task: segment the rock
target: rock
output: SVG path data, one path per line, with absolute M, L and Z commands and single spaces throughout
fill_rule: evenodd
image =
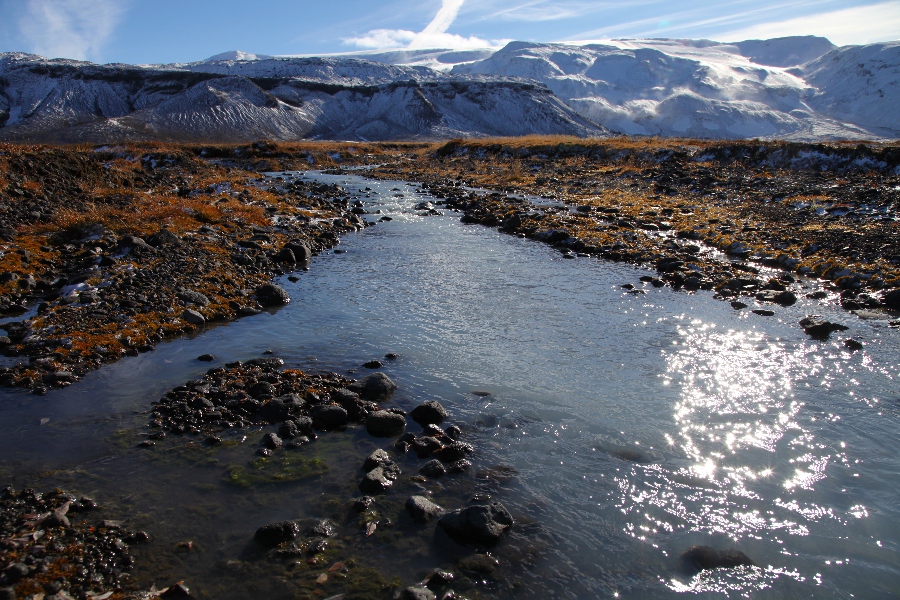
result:
M 281 521 L 260 527 L 255 533 L 254 538 L 259 544 L 266 546 L 276 546 L 282 543 L 295 539 L 300 533 L 300 527 L 298 523 L 294 521 Z
M 495 558 L 486 554 L 479 554 L 468 556 L 461 559 L 458 564 L 460 570 L 471 573 L 486 575 L 494 572 L 499 565 L 499 561 Z
M 376 402 L 385 401 L 389 399 L 397 388 L 397 386 L 388 376 L 380 372 L 370 375 L 352 385 L 350 389 L 359 394 L 362 398 Z
M 279 436 L 274 433 L 267 433 L 263 438 L 262 443 L 264 447 L 274 450 L 283 447 L 283 440 Z
M 297 262 L 296 257 L 292 250 L 284 246 L 279 252 L 274 255 L 273 259 L 277 262 L 292 264 L 294 264 Z
M 856 351 L 860 350 L 864 347 L 862 343 L 856 340 L 852 339 L 846 339 L 843 343 L 846 348 L 851 351 Z
M 466 543 L 470 542 L 488 544 L 494 544 L 499 540 L 505 530 L 513 525 L 514 521 L 508 510 L 498 502 L 493 502 L 487 505 L 477 505 L 445 514 L 437 523 L 452 537 L 459 542 Z
M 147 239 L 147 243 L 151 246 L 155 247 L 159 247 L 167 245 L 178 245 L 181 243 L 181 239 L 177 235 L 166 229 L 161 229 L 160 231 L 152 235 Z
M 257 300 L 265 307 L 277 306 L 286 304 L 290 302 L 290 296 L 283 288 L 273 283 L 266 283 L 257 288 L 256 293 Z
M 754 562 L 742 552 L 734 550 L 717 550 L 708 546 L 693 546 L 680 555 L 682 562 L 688 567 L 693 570 L 705 570 L 721 568 L 732 568 L 740 566 L 755 566 Z
M 461 429 L 457 426 L 454 425 L 446 428 L 444 432 L 447 437 L 453 440 L 458 440 L 462 433 Z
M 366 427 L 369 434 L 376 437 L 391 437 L 399 435 L 404 431 L 406 424 L 406 420 L 404 416 L 399 414 L 387 411 L 377 411 L 366 417 Z
M 368 496 L 363 496 L 363 497 L 355 501 L 353 505 L 353 510 L 358 513 L 362 513 L 369 509 L 375 502 L 375 498 Z
M 391 472 L 385 470 L 385 468 L 379 466 L 365 474 L 358 484 L 359 490 L 365 494 L 376 494 L 381 493 L 389 489 L 392 485 L 395 478 L 391 476 Z
M 733 301 L 729 304 L 736 310 L 741 310 L 745 308 L 747 308 L 748 305 L 742 302 L 738 301 Z
M 188 588 L 180 582 L 171 586 L 161 593 L 159 595 L 160 598 L 173 599 L 180 599 L 189 600 L 195 598 L 190 593 Z
M 247 393 L 252 397 L 259 400 L 268 399 L 273 397 L 276 391 L 275 385 L 267 381 L 262 381 L 255 384 L 248 389 Z
M 430 500 L 422 496 L 415 495 L 408 498 L 405 504 L 406 509 L 417 523 L 425 523 L 444 514 L 445 510 L 441 507 Z
M 337 529 L 335 525 L 330 521 L 326 519 L 323 519 L 316 522 L 308 531 L 309 535 L 319 537 L 330 538 L 335 536 Z
M 430 455 L 437 450 L 443 447 L 443 445 L 439 439 L 431 436 L 421 436 L 412 441 L 410 444 L 411 449 L 416 452 L 417 456 L 424 458 Z
M 474 449 L 470 444 L 458 441 L 454 441 L 449 444 L 435 451 L 434 454 L 439 460 L 446 462 L 452 462 L 463 459 L 468 454 L 472 453 Z
M 375 369 L 383 367 L 384 365 L 385 364 L 378 360 L 372 360 L 363 364 L 363 367 L 369 369 Z
M 30 570 L 28 566 L 20 562 L 16 562 L 11 564 L 3 571 L 6 581 L 13 584 L 28 576 Z
M 462 459 L 452 463 L 447 466 L 447 471 L 452 474 L 460 473 L 465 472 L 472 468 L 472 463 L 466 459 Z
M 283 247 L 283 249 L 290 250 L 294 257 L 296 262 L 302 263 L 310 260 L 312 256 L 309 246 L 304 243 L 298 242 L 290 242 Z
M 446 469 L 442 463 L 438 460 L 434 459 L 422 466 L 419 472 L 423 475 L 434 478 L 440 477 L 446 474 Z
M 900 289 L 893 289 L 883 294 L 882 298 L 882 302 L 885 307 L 895 310 L 900 310 Z
M 266 400 L 259 408 L 257 412 L 257 417 L 271 424 L 282 422 L 288 419 L 291 415 L 299 413 L 307 403 L 296 394 L 287 394 Z
M 364 462 L 363 467 L 364 471 L 368 472 L 378 467 L 383 467 L 387 465 L 396 465 L 391 459 L 387 452 L 382 449 L 378 449 L 369 454 Z
M 437 401 L 431 400 L 419 405 L 410 412 L 410 417 L 419 424 L 423 426 L 430 424 L 440 424 L 448 415 L 446 409 Z
M 394 600 L 435 600 L 435 594 L 427 588 L 423 586 L 410 586 L 396 591 L 393 596 Z
M 347 410 L 340 406 L 334 405 L 319 405 L 314 408 L 311 415 L 313 420 L 314 425 L 317 429 L 326 430 L 337 428 L 347 424 L 349 420 Z
M 751 312 L 758 315 L 763 316 L 774 316 L 775 312 L 771 310 L 765 309 L 753 309 Z
M 789 291 L 783 291 L 775 295 L 773 299 L 774 302 L 782 306 L 790 306 L 794 305 L 797 301 L 797 296 L 793 292 Z
M 180 318 L 186 322 L 193 325 L 202 325 L 206 323 L 204 316 L 200 313 L 194 310 L 190 309 L 186 309 L 181 313 Z
M 848 329 L 846 326 L 830 322 L 817 315 L 812 315 L 800 320 L 799 323 L 806 333 L 812 337 L 826 339 L 832 331 L 844 331 Z
M 188 290 L 184 290 L 176 294 L 179 299 L 189 303 L 204 307 L 210 304 L 209 298 L 205 295 L 199 292 Z
M 206 353 L 197 357 L 198 362 L 199 361 L 206 362 L 211 362 L 215 360 L 215 357 L 211 354 Z

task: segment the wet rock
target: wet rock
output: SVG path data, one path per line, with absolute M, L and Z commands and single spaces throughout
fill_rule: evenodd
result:
M 472 463 L 466 459 L 462 459 L 447 465 L 447 471 L 452 474 L 461 473 L 468 471 L 472 468 Z
M 444 430 L 445 435 L 449 438 L 453 440 L 458 440 L 462 433 L 461 429 L 459 427 L 454 425 L 449 427 Z
M 204 316 L 200 313 L 194 310 L 190 309 L 186 309 L 181 313 L 180 318 L 186 322 L 192 325 L 201 325 L 205 324 L 206 320 Z
M 363 364 L 363 367 L 369 369 L 375 369 L 383 367 L 384 365 L 385 364 L 378 360 L 372 360 Z
M 211 354 L 206 353 L 197 357 L 198 362 L 199 361 L 206 362 L 211 362 L 215 360 L 215 357 Z
M 272 383 L 267 381 L 261 381 L 250 387 L 247 391 L 252 398 L 259 400 L 268 399 L 274 396 L 276 389 Z
M 446 469 L 442 463 L 439 460 L 435 459 L 428 462 L 420 468 L 420 473 L 425 476 L 435 478 L 440 477 L 446 474 Z
M 423 403 L 413 409 L 410 413 L 410 417 L 419 424 L 423 426 L 431 424 L 439 424 L 445 420 L 449 414 L 439 402 L 432 400 Z
M 178 599 L 190 600 L 194 598 L 194 596 L 190 594 L 189 589 L 182 583 L 176 583 L 168 588 L 159 595 L 160 598 L 173 599 L 173 600 Z
M 306 402 L 296 394 L 289 394 L 267 399 L 258 409 L 257 416 L 261 419 L 272 424 L 285 421 L 292 415 L 298 414 L 306 406 Z M 270 395 L 274 392 L 274 387 L 267 395 Z
M 256 293 L 256 297 L 262 306 L 267 307 L 283 305 L 290 302 L 290 296 L 283 288 L 273 283 L 266 283 L 257 288 Z
M 185 302 L 204 307 L 210 304 L 209 298 L 205 295 L 199 292 L 188 290 L 184 290 L 176 294 L 178 298 Z
M 435 594 L 427 588 L 423 586 L 411 586 L 397 590 L 393 595 L 393 600 L 435 600 Z
M 346 425 L 349 420 L 348 413 L 343 407 L 335 405 L 321 405 L 314 408 L 311 415 L 316 429 L 326 430 L 333 429 Z
M 751 312 L 758 315 L 763 316 L 774 316 L 775 312 L 771 310 L 765 309 L 753 309 Z
M 382 493 L 391 488 L 395 479 L 390 470 L 386 471 L 384 467 L 377 467 L 365 474 L 358 484 L 359 490 L 365 494 L 377 494 Z
M 279 436 L 274 433 L 269 433 L 264 436 L 262 441 L 262 445 L 266 448 L 273 450 L 281 448 L 283 445 L 283 440 Z
M 734 568 L 740 566 L 755 566 L 754 562 L 742 552 L 734 550 L 718 550 L 708 546 L 699 546 L 694 546 L 682 553 L 681 558 L 684 565 L 691 570 L 708 570 L 720 568 Z
M 296 261 L 302 263 L 310 260 L 312 256 L 311 250 L 307 244 L 299 242 L 291 242 L 282 247 L 286 250 L 290 250 Z
M 410 447 L 421 459 L 430 455 L 444 446 L 438 438 L 431 436 L 421 436 L 410 442 Z
M 851 351 L 856 351 L 860 350 L 864 347 L 862 343 L 856 340 L 852 339 L 846 339 L 843 343 L 846 348 Z
M 458 441 L 454 441 L 433 452 L 435 456 L 442 461 L 447 462 L 453 462 L 462 459 L 467 455 L 473 452 L 474 448 L 468 443 Z
M 5 578 L 8 583 L 14 584 L 18 582 L 29 575 L 30 571 L 29 567 L 23 563 L 19 562 L 16 562 L 9 565 L 3 572 Z
M 736 310 L 741 310 L 747 308 L 748 305 L 742 302 L 738 301 L 733 301 L 729 304 Z
M 337 532 L 336 526 L 330 521 L 326 519 L 322 519 L 313 524 L 308 531 L 309 535 L 319 537 L 330 538 L 335 536 Z
M 363 464 L 364 471 L 370 471 L 378 467 L 383 467 L 387 465 L 394 465 L 394 463 L 386 451 L 382 449 L 377 449 L 367 456 Z
M 431 520 L 439 517 L 445 513 L 444 509 L 424 496 L 415 495 L 409 497 L 405 503 L 405 507 L 407 511 L 417 523 L 425 523 Z
M 499 567 L 499 562 L 495 557 L 484 554 L 474 554 L 463 558 L 458 562 L 459 569 L 465 572 L 481 575 L 487 575 L 492 573 Z
M 824 339 L 828 337 L 831 332 L 838 331 L 844 331 L 848 329 L 846 326 L 831 322 L 826 320 L 820 316 L 816 315 L 812 315 L 801 319 L 799 323 L 806 333 L 812 337 Z
M 353 510 L 358 513 L 364 512 L 373 506 L 375 502 L 375 498 L 368 496 L 363 496 L 363 497 L 355 501 L 353 505 Z
M 358 393 L 363 398 L 375 402 L 387 401 L 398 387 L 385 373 L 378 372 L 368 376 L 350 386 L 351 391 Z
M 512 516 L 506 508 L 497 501 L 486 505 L 475 505 L 445 514 L 437 523 L 453 538 L 460 543 L 472 543 L 495 544 L 506 530 L 514 523 Z
M 256 542 L 264 546 L 276 546 L 282 543 L 293 540 L 299 536 L 300 532 L 300 525 L 295 521 L 281 521 L 260 527 L 255 533 L 254 538 Z
M 399 435 L 403 432 L 406 426 L 406 420 L 404 416 L 399 414 L 387 411 L 377 411 L 367 416 L 365 424 L 367 431 L 370 435 L 377 437 L 391 437 Z

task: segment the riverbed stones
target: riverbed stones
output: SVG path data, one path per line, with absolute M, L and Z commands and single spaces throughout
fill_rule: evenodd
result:
M 505 531 L 515 523 L 508 510 L 498 502 L 492 502 L 488 504 L 476 505 L 447 513 L 438 521 L 438 525 L 452 538 L 461 543 L 475 543 L 491 545 L 497 543 Z
M 417 523 L 426 523 L 431 520 L 438 518 L 445 513 L 444 509 L 427 498 L 420 495 L 409 496 L 405 504 L 405 508 L 407 511 Z
M 467 443 L 459 441 L 453 441 L 448 444 L 440 448 L 436 449 L 433 453 L 440 461 L 451 463 L 462 459 L 474 451 L 474 447 Z
M 403 415 L 388 411 L 380 410 L 369 414 L 365 421 L 367 432 L 371 435 L 377 437 L 393 437 L 402 434 L 406 426 L 406 420 Z
M 256 293 L 256 297 L 260 304 L 265 307 L 271 307 L 283 305 L 290 302 L 290 296 L 286 290 L 273 283 L 265 283 L 257 288 Z
M 733 568 L 741 566 L 755 566 L 754 562 L 744 553 L 736 550 L 719 550 L 705 545 L 696 545 L 683 552 L 681 556 L 682 563 L 689 569 L 697 571 L 724 568 Z
M 202 314 L 195 310 L 191 309 L 186 309 L 180 314 L 181 319 L 188 323 L 192 325 L 202 325 L 206 323 L 206 319 Z
M 441 440 L 433 436 L 420 436 L 409 442 L 411 450 L 415 452 L 419 458 L 423 458 L 431 456 L 436 451 L 443 447 Z
M 301 529 L 299 524 L 295 521 L 288 520 L 269 524 L 258 528 L 254 535 L 255 541 L 261 545 L 272 547 L 295 539 L 300 535 Z
M 431 424 L 439 424 L 447 418 L 448 414 L 445 408 L 437 401 L 431 400 L 423 403 L 413 409 L 410 413 L 410 417 L 419 424 L 423 426 Z

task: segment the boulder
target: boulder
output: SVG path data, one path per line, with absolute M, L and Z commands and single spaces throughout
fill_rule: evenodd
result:
M 703 570 L 708 570 L 720 568 L 734 568 L 740 566 L 755 566 L 754 562 L 742 552 L 734 550 L 718 550 L 708 546 L 699 546 L 694 546 L 682 553 L 681 558 L 684 565 L 690 569 L 698 571 Z
M 893 289 L 883 294 L 882 302 L 885 307 L 895 310 L 900 310 L 900 289 Z
M 347 411 L 343 407 L 335 405 L 319 405 L 314 408 L 311 414 L 315 428 L 325 430 L 332 429 L 346 425 L 349 420 Z
M 423 426 L 431 424 L 440 424 L 448 415 L 446 409 L 436 400 L 427 401 L 413 409 L 410 413 L 410 417 L 419 424 Z
M 204 316 L 200 313 L 194 310 L 186 309 L 181 313 L 180 318 L 186 322 L 192 325 L 202 325 L 206 323 Z
M 440 477 L 446 474 L 446 469 L 442 463 L 439 460 L 435 459 L 428 462 L 420 468 L 420 473 L 425 476 L 435 478 Z
M 434 455 L 442 461 L 449 463 L 463 459 L 466 455 L 471 453 L 475 450 L 470 444 L 458 441 L 454 441 L 447 445 L 434 451 Z
M 398 387 L 388 376 L 380 372 L 376 372 L 351 385 L 350 389 L 358 394 L 363 398 L 375 402 L 387 401 Z
M 445 510 L 427 498 L 416 495 L 408 498 L 405 504 L 406 509 L 417 523 L 425 523 L 444 514 Z
M 843 331 L 849 329 L 846 326 L 830 322 L 817 315 L 812 315 L 800 320 L 799 323 L 806 333 L 812 337 L 819 338 L 827 338 L 832 331 Z
M 290 302 L 290 296 L 283 288 L 273 283 L 266 283 L 257 288 L 256 293 L 257 300 L 265 307 L 284 305 Z
M 438 525 L 444 529 L 450 537 L 461 543 L 495 544 L 500 538 L 505 530 L 514 524 L 512 516 L 506 508 L 498 502 L 492 502 L 491 504 L 470 506 L 466 508 L 447 513 L 438 521 Z
M 376 437 L 391 437 L 399 435 L 404 431 L 406 424 L 406 420 L 404 416 L 399 414 L 387 411 L 377 411 L 370 414 L 366 419 L 366 427 L 369 434 Z
M 155 247 L 159 247 L 167 245 L 178 245 L 181 243 L 181 239 L 177 235 L 166 229 L 161 229 L 160 231 L 152 235 L 147 239 L 147 243 L 151 246 Z
M 421 458 L 425 458 L 443 447 L 443 445 L 440 440 L 432 436 L 421 436 L 410 442 L 411 449 Z
M 395 473 L 388 469 L 379 466 L 366 473 L 364 477 L 359 481 L 358 486 L 361 492 L 368 495 L 381 493 L 391 488 L 392 484 L 396 477 L 391 476 Z
M 364 471 L 368 472 L 378 467 L 383 467 L 387 465 L 395 465 L 386 451 L 382 449 L 378 449 L 369 454 L 364 462 L 363 467 Z
M 397 590 L 393 596 L 394 600 L 435 600 L 436 597 L 434 593 L 426 587 L 420 585 L 418 586 L 411 586 Z
M 202 293 L 190 290 L 182 290 L 176 294 L 178 298 L 185 302 L 199 306 L 203 306 L 204 307 L 209 305 L 210 301 L 208 297 Z
M 260 527 L 255 533 L 254 538 L 258 543 L 264 546 L 276 546 L 282 543 L 295 539 L 300 533 L 300 527 L 298 523 L 294 521 L 281 521 Z
M 291 415 L 299 413 L 305 405 L 305 401 L 296 394 L 288 394 L 269 399 L 260 406 L 258 411 L 257 416 L 269 423 L 277 423 L 285 421 Z

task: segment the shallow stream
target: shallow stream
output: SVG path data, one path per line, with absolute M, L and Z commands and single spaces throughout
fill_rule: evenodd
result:
M 315 585 L 316 570 L 304 565 L 275 567 L 251 542 L 256 527 L 279 519 L 331 517 L 342 527 L 329 558 L 354 557 L 356 564 L 411 585 L 436 567 L 451 569 L 466 552 L 405 517 L 403 502 L 410 493 L 427 493 L 447 509 L 460 508 L 473 493 L 488 494 L 508 507 L 518 524 L 493 552 L 501 566 L 491 575 L 470 578 L 460 589 L 469 597 L 663 598 L 667 597 L 882 598 L 900 595 L 900 332 L 805 298 L 767 318 L 713 299 L 710 294 L 641 287 L 641 269 L 587 258 L 568 260 L 546 245 L 459 222 L 459 214 L 419 217 L 413 207 L 428 197 L 415 186 L 342 175 L 314 175 L 319 181 L 339 183 L 374 212 L 394 219 L 345 237 L 338 249 L 313 258 L 310 270 L 279 281 L 293 301 L 277 313 L 263 313 L 104 367 L 68 388 L 39 397 L 3 390 L 0 405 L 0 484 L 65 489 L 92 496 L 111 514 L 151 533 L 152 541 L 138 551 L 137 583 L 164 586 L 182 578 L 198 597 L 294 597 L 315 589 L 322 598 L 345 591 L 339 578 Z M 153 449 L 137 449 L 151 403 L 167 390 L 227 362 L 257 357 L 269 350 L 289 367 L 365 376 L 362 363 L 394 352 L 400 357 L 381 368 L 400 386 L 391 404 L 408 410 L 425 400 L 439 399 L 476 449 L 473 474 L 405 484 L 379 500 L 379 530 L 369 538 L 348 508 L 365 454 L 391 443 L 354 426 L 344 433 L 323 433 L 311 446 L 279 455 L 286 481 L 269 482 L 253 458 L 262 431 L 234 432 L 222 448 L 208 449 L 171 436 Z M 743 551 L 760 567 L 693 574 L 683 570 L 678 555 L 695 544 Z M 814 312 L 851 328 L 825 342 L 808 339 L 796 322 Z M 415 474 L 420 462 L 409 456 L 398 460 L 405 476 Z M 865 346 L 852 353 L 841 342 L 851 335 Z M 216 355 L 213 364 L 195 360 L 204 352 Z M 627 282 L 646 293 L 630 293 Z

